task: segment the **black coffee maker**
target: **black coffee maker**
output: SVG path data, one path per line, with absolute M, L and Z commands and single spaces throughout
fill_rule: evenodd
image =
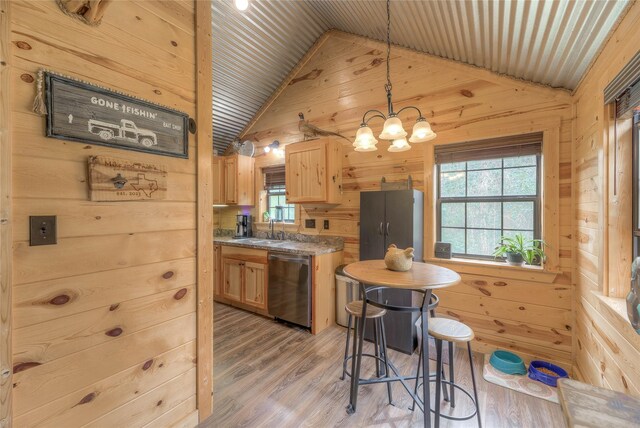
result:
M 251 215 L 237 215 L 236 228 L 236 232 L 234 238 L 247 238 L 252 236 L 251 229 Z

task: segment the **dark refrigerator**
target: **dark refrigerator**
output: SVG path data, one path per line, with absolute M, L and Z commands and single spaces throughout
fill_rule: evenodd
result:
M 395 244 L 399 248 L 414 247 L 414 261 L 423 261 L 423 193 L 417 190 L 395 190 L 391 191 L 360 192 L 360 260 L 383 259 L 387 248 L 390 244 Z M 409 354 L 413 352 L 417 345 L 417 332 L 415 326 L 419 313 L 405 313 L 389 311 L 385 317 L 385 327 L 388 347 Z M 369 296 L 379 301 L 400 306 L 412 306 L 412 291 L 388 289 Z M 372 341 L 372 324 L 368 322 L 364 337 Z

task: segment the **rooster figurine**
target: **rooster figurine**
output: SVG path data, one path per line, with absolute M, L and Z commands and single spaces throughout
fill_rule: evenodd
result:
M 323 130 L 305 120 L 304 115 L 301 111 L 298 115 L 299 117 L 298 127 L 299 131 L 303 133 L 305 141 L 325 136 L 335 136 L 343 138 L 350 142 L 349 139 L 338 133 L 330 131 Z

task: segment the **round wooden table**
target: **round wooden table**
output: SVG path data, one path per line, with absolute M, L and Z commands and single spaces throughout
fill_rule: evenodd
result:
M 392 271 L 386 268 L 384 260 L 367 260 L 349 264 L 343 269 L 346 275 L 360 283 L 361 296 L 367 296 L 367 286 L 372 286 L 376 289 L 383 287 L 418 291 L 422 292 L 424 296 L 421 306 L 400 308 L 373 301 L 368 298 L 363 298 L 362 313 L 362 319 L 364 321 L 368 303 L 390 310 L 401 310 L 421 313 L 422 355 L 422 373 L 426 374 L 430 373 L 429 369 L 428 340 L 428 310 L 432 290 L 454 286 L 462 281 L 460 275 L 449 269 L 426 263 L 414 262 L 411 269 L 405 272 Z M 354 342 L 354 356 L 352 360 L 350 402 L 346 410 L 350 415 L 356 411 L 358 389 L 360 384 L 400 381 L 405 388 L 424 413 L 424 427 L 431 427 L 431 421 L 429 408 L 430 396 L 428 374 L 423 382 L 423 406 L 418 398 L 404 381 L 412 378 L 400 375 L 393 365 L 392 368 L 396 376 L 382 379 L 376 379 L 364 382 L 360 380 L 360 370 L 365 326 L 366 322 L 360 322 L 358 328 L 358 340 Z

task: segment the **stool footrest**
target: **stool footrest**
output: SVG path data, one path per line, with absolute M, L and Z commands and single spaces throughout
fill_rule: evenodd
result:
M 462 392 L 470 399 L 474 407 L 474 411 L 469 415 L 461 417 L 456 417 L 448 415 L 440 414 L 440 417 L 451 420 L 458 421 L 462 421 L 471 419 L 477 415 L 478 411 L 478 406 L 475 400 L 471 394 L 465 389 L 459 385 L 454 382 L 442 380 L 440 383 L 450 385 Z M 437 379 L 429 379 L 429 383 L 435 383 Z M 436 413 L 436 409 L 429 408 L 432 413 Z M 424 401 L 423 399 L 419 402 L 424 405 Z M 419 382 L 419 386 L 421 386 L 423 382 Z

